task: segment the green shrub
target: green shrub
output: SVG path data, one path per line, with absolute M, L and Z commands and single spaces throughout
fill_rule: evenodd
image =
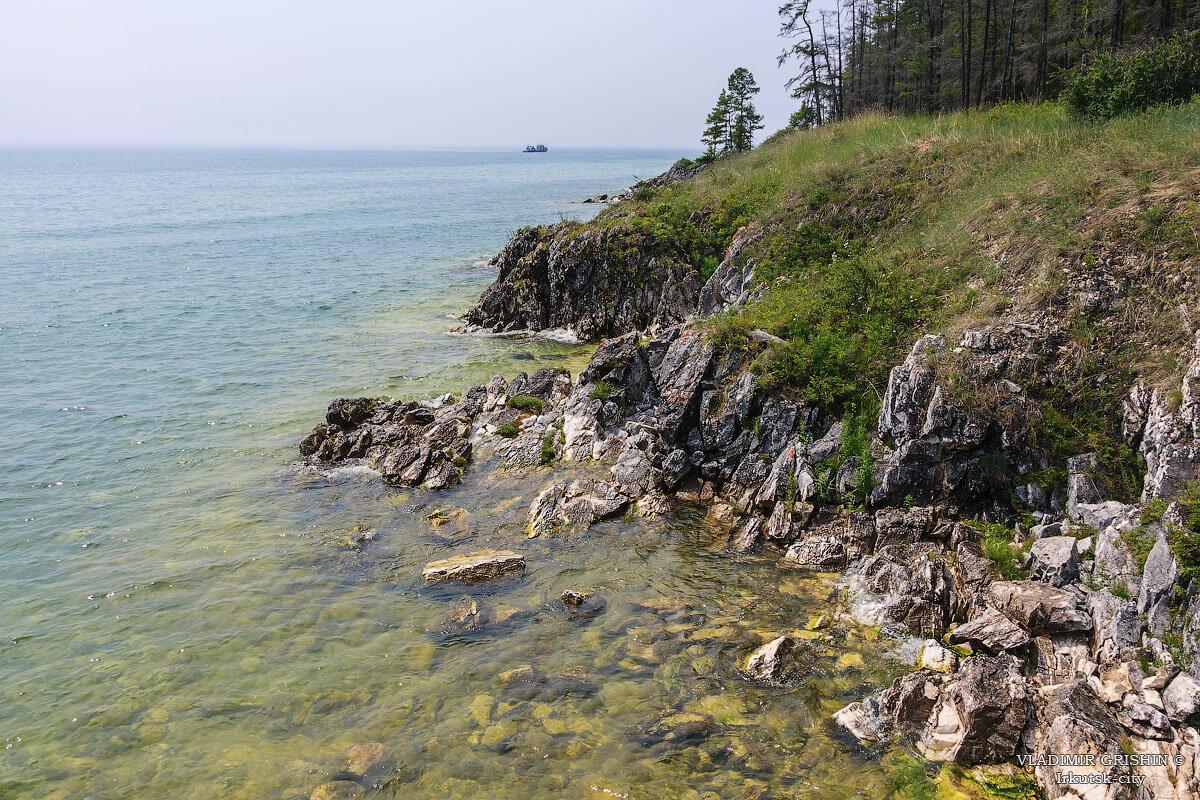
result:
M 1101 357 L 1089 355 L 1081 360 L 1070 377 L 1050 387 L 1032 385 L 1028 387 L 1031 396 L 1041 401 L 1041 420 L 1038 430 L 1039 439 L 1049 452 L 1051 464 L 1064 464 L 1068 458 L 1085 453 L 1096 453 L 1096 468 L 1090 471 L 1090 476 L 1104 497 L 1132 502 L 1140 496 L 1144 473 L 1144 465 L 1135 451 L 1125 441 L 1121 430 L 1122 404 L 1135 375 L 1118 352 Z M 1056 467 L 1033 474 L 1027 479 L 1050 490 L 1066 487 L 1066 470 Z M 1074 335 L 1092 350 L 1108 349 L 1107 343 L 1090 331 L 1080 330 Z
M 540 413 L 546 403 L 541 398 L 526 396 L 515 396 L 508 399 L 506 405 L 511 408 L 524 412 L 533 413 Z
M 501 425 L 495 432 L 497 435 L 504 438 L 516 438 L 519 434 L 519 428 L 514 420 Z
M 1200 484 L 1191 484 L 1184 488 L 1173 500 L 1179 503 L 1183 512 L 1184 526 L 1167 523 L 1167 538 L 1179 566 L 1181 585 L 1186 585 L 1192 578 L 1200 578 Z M 1162 522 L 1168 503 L 1161 499 L 1154 499 L 1146 506 L 1141 515 L 1141 527 L 1122 533 L 1121 538 L 1137 565 L 1139 572 L 1143 569 L 1150 551 L 1157 540 L 1157 524 Z
M 590 395 L 590 399 L 598 399 L 604 401 L 609 400 L 615 390 L 614 385 L 607 381 L 601 380 L 596 385 Z
M 1187 103 L 1200 89 L 1200 30 L 1175 36 L 1152 47 L 1129 52 L 1092 54 L 1087 65 L 1079 67 L 1068 75 L 1064 93 L 1071 111 L 1090 119 L 1104 120 L 1163 104 Z
M 902 358 L 904 349 L 911 346 L 911 335 L 934 308 L 945 272 L 915 274 L 875 256 L 853 255 L 842 258 L 834 254 L 828 263 L 820 264 L 827 252 L 819 241 L 802 244 L 781 245 L 780 263 L 763 272 L 795 273 L 774 283 L 765 301 L 720 318 L 711 325 L 716 343 L 732 347 L 745 342 L 747 329 L 760 328 L 785 340 L 762 353 L 752 366 L 766 389 L 792 385 L 800 389 L 811 403 L 827 407 L 839 407 L 874 395 L 873 386 L 886 385 L 887 370 Z
M 980 520 L 967 522 L 982 533 L 982 550 L 984 555 L 995 563 L 998 572 L 1003 580 L 1018 580 L 1027 578 L 1028 574 L 1024 566 L 1025 556 L 1031 541 L 1027 541 L 1024 545 L 1014 542 L 1014 530 L 1001 525 Z
M 878 414 L 877 406 L 870 402 L 865 402 L 860 406 L 850 406 L 843 418 L 841 457 L 843 461 L 852 457 L 857 458 L 856 486 L 852 497 L 860 504 L 865 504 L 866 499 L 874 485 L 873 459 L 870 449 L 873 426 Z
M 550 463 L 555 459 L 556 455 L 553 440 L 553 434 L 543 438 L 541 443 L 540 458 L 541 464 L 545 465 Z

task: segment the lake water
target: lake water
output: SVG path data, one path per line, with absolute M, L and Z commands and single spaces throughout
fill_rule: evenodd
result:
M 552 364 L 578 368 L 588 349 L 563 343 L 449 335 L 454 319 L 493 277 L 485 260 L 520 226 L 591 214 L 578 200 L 665 170 L 676 153 L 553 150 L 549 153 L 0 151 L 0 558 L 0 798 L 306 798 L 321 784 L 353 776 L 374 795 L 412 798 L 737 797 L 763 783 L 795 797 L 880 797 L 888 775 L 874 758 L 831 735 L 827 714 L 902 670 L 891 643 L 850 622 L 804 633 L 810 667 L 806 681 L 785 690 L 755 686 L 737 677 L 737 662 L 760 637 L 804 628 L 843 601 L 829 579 L 779 572 L 768 558 L 731 558 L 720 534 L 687 510 L 670 519 L 613 521 L 566 540 L 521 542 L 523 516 L 549 472 L 496 473 L 483 453 L 462 486 L 442 495 L 386 488 L 366 469 L 317 473 L 296 465 L 296 444 L 335 395 L 425 396 Z M 494 622 L 468 635 L 446 627 L 460 594 L 421 591 L 416 581 L 421 564 L 454 551 L 515 546 L 529 556 L 529 576 L 480 596 Z M 644 742 L 647 719 L 667 710 L 711 716 L 709 728 L 685 742 Z M 598 591 L 608 606 L 594 618 L 571 618 L 553 600 L 566 588 Z M 451 528 L 435 529 L 425 515 L 444 505 L 465 510 Z M 364 548 L 346 544 L 356 527 L 377 532 Z

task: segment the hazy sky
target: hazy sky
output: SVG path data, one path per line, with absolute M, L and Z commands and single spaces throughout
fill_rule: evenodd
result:
M 795 104 L 783 88 L 787 73 L 775 67 L 778 0 L 393 0 L 204 0 L 1 0 L 0 19 L 0 145 L 89 145 L 509 146 L 526 144 L 696 147 L 703 119 L 730 70 L 740 65 L 750 68 L 763 88 L 757 99 L 769 132 L 783 125 Z

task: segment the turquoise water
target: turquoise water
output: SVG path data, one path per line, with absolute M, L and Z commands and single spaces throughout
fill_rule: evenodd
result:
M 756 780 L 811 787 L 827 796 L 872 796 L 881 778 L 823 731 L 824 713 L 896 669 L 878 659 L 841 664 L 846 649 L 875 647 L 851 627 L 838 634 L 838 652 L 821 652 L 811 690 L 802 697 L 750 687 L 735 679 L 731 660 L 755 637 L 797 624 L 835 600 L 819 580 L 782 588 L 774 566 L 752 559 L 734 563 L 722 551 L 720 533 L 695 517 L 613 523 L 582 540 L 533 545 L 519 541 L 527 504 L 549 478 L 543 469 L 520 475 L 493 475 L 484 454 L 465 485 L 442 497 L 384 488 L 368 471 L 321 474 L 297 467 L 295 445 L 334 396 L 441 394 L 482 380 L 586 358 L 586 348 L 534 339 L 521 341 L 448 335 L 454 316 L 492 279 L 485 259 L 519 226 L 588 214 L 576 201 L 663 171 L 676 155 L 656 152 L 0 152 L 0 797 L 307 798 L 313 787 L 338 776 L 340 755 L 348 746 L 381 743 L 392 765 L 387 789 L 411 797 L 665 796 L 689 782 L 734 796 Z M 448 641 L 440 631 L 454 599 L 417 591 L 420 564 L 459 548 L 521 545 L 531 555 L 530 577 L 496 597 L 502 615 L 520 621 L 470 641 Z M 633 743 L 627 731 L 650 711 L 691 705 L 718 710 L 719 729 L 704 745 L 665 757 Z M 584 669 L 589 690 L 531 699 L 505 698 L 498 675 L 528 662 L 549 675 Z M 583 628 L 547 605 L 564 587 L 601 590 L 610 608 Z M 719 756 L 745 728 L 774 756 L 752 770 Z M 448 540 L 424 516 L 436 504 L 468 508 L 470 525 Z M 354 527 L 379 533 L 362 551 L 345 546 Z M 840 795 L 815 777 L 833 771 Z

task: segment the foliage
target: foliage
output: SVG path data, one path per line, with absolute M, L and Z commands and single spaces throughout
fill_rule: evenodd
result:
M 875 108 L 893 112 L 942 112 L 1018 100 L 1050 100 L 1058 96 L 1064 84 L 1109 110 L 1145 108 L 1141 96 L 1156 102 L 1187 101 L 1189 72 L 1194 64 L 1183 51 L 1177 57 L 1108 55 L 1195 29 L 1200 19 L 1189 6 L 1149 0 L 1064 0 L 957 0 L 865 0 L 822 7 L 808 0 L 792 0 L 779 7 L 780 35 L 787 42 L 778 62 L 796 65 L 788 86 L 813 125 L 842 120 Z M 1088 62 L 1087 76 L 1072 70 Z M 1196 91 L 1195 72 L 1189 86 Z
M 1096 467 L 1089 475 L 1104 497 L 1133 502 L 1140 494 L 1144 469 L 1136 453 L 1125 441 L 1120 428 L 1122 402 L 1129 386 L 1133 383 L 1134 375 L 1115 349 L 1099 341 L 1089 332 L 1076 331 L 1086 352 L 1069 378 L 1051 387 L 1031 386 L 1031 393 L 1043 401 L 1040 434 L 1053 463 L 1063 463 L 1069 457 L 1085 453 L 1096 453 Z M 1065 484 L 1065 472 L 1060 470 L 1052 473 L 1058 486 Z
M 1025 556 L 1031 544 L 1029 539 L 1023 544 L 1014 541 L 1015 532 L 1011 529 L 999 524 L 977 519 L 966 523 L 979 530 L 982 535 L 981 543 L 983 554 L 995 563 L 998 572 L 1003 580 L 1018 580 L 1027 578 L 1028 574 L 1025 568 Z
M 705 158 L 710 160 L 719 154 L 747 152 L 752 148 L 754 132 L 762 128 L 762 116 L 757 112 L 751 98 L 760 91 L 752 74 L 745 67 L 739 67 L 732 72 L 727 81 L 727 85 L 720 93 L 716 103 L 706 119 L 702 142 L 705 146 Z
M 736 344 L 747 328 L 760 328 L 785 340 L 785 344 L 766 350 L 753 365 L 767 389 L 791 384 L 800 388 L 810 402 L 827 407 L 841 406 L 874 393 L 886 382 L 887 370 L 911 342 L 911 332 L 930 314 L 937 295 L 937 280 L 897 281 L 877 255 L 858 254 L 820 264 L 816 246 L 791 248 L 776 265 L 767 265 L 765 272 L 795 270 L 795 277 L 774 284 L 764 303 L 728 315 L 714 323 L 714 333 L 719 343 Z
M 789 132 L 750 152 L 718 159 L 692 179 L 656 189 L 606 210 L 593 225 L 618 230 L 632 255 L 648 244 L 657 256 L 678 259 L 709 276 L 742 226 L 762 227 L 740 253 L 764 295 L 705 322 L 718 344 L 747 349 L 764 384 L 800 395 L 835 412 L 883 394 L 889 368 L 900 361 L 921 331 L 958 329 L 1009 307 L 1018 313 L 1072 315 L 1076 298 L 1062 278 L 1064 266 L 1095 264 L 1099 252 L 1123 252 L 1128 263 L 1163 252 L 1200 259 L 1200 216 L 1187 205 L 1198 189 L 1186 166 L 1200 160 L 1200 104 L 1091 125 L 1070 114 L 1065 106 L 1008 104 L 980 112 L 904 117 L 870 113 L 833 125 Z M 1056 457 L 1099 450 L 1103 471 L 1116 477 L 1126 497 L 1136 482 L 1137 461 L 1114 433 L 1115 393 L 1133 372 L 1150 379 L 1178 369 L 1144 361 L 1148 354 L 1173 352 L 1184 343 L 1175 308 L 1187 299 L 1167 287 L 1131 281 L 1126 315 L 1099 318 L 1096 331 L 1076 331 L 1079 351 L 1105 350 L 1115 357 L 1089 365 L 1087 389 L 1026 386 L 1050 411 Z M 1051 486 L 1066 480 L 1057 459 L 1055 472 L 1040 476 Z M 763 345 L 756 328 L 785 340 L 783 344 Z M 1151 209 L 1140 200 L 1153 185 L 1157 194 Z M 1121 339 L 1102 328 L 1110 319 Z M 1127 322 L 1130 313 L 1141 316 L 1136 328 Z M 1184 200 L 1162 199 L 1173 190 Z
M 590 399 L 598 399 L 606 402 L 612 395 L 615 390 L 615 386 L 607 381 L 602 380 L 597 382 L 595 387 L 590 394 Z
M 1072 111 L 1088 119 L 1103 120 L 1140 111 L 1155 105 L 1189 102 L 1200 89 L 1200 30 L 1172 37 L 1154 46 L 1127 52 L 1099 52 L 1090 55 L 1088 62 L 1075 68 L 1067 79 L 1064 94 Z
M 556 454 L 553 441 L 553 434 L 543 438 L 541 442 L 540 455 L 540 463 L 544 465 L 549 464 L 554 461 Z
M 1122 540 L 1137 564 L 1139 572 L 1143 569 L 1150 551 L 1156 542 L 1160 526 L 1165 525 L 1168 542 L 1179 566 L 1182 586 L 1194 578 L 1200 578 L 1200 484 L 1188 484 L 1172 501 L 1178 504 L 1183 524 L 1179 525 L 1164 519 L 1168 501 L 1161 499 L 1152 500 L 1142 511 L 1139 528 L 1122 533 Z
M 520 430 L 515 421 L 510 421 L 500 426 L 496 429 L 495 434 L 503 438 L 514 438 L 518 436 Z
M 537 413 L 541 411 L 545 405 L 545 401 L 537 397 L 525 396 L 515 396 L 507 399 L 506 406 L 523 412 L 532 413 Z
M 861 505 L 865 505 L 866 499 L 874 485 L 874 460 L 871 452 L 872 430 L 878 415 L 878 406 L 868 401 L 861 406 L 852 405 L 846 409 L 842 422 L 841 458 L 843 462 L 854 457 L 858 463 L 853 498 Z

